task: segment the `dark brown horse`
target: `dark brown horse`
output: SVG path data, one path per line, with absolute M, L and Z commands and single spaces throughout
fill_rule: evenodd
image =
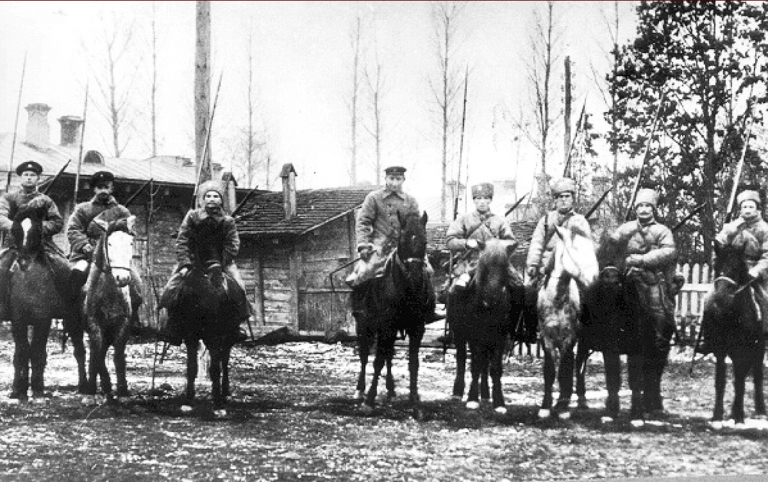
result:
M 200 224 L 190 239 L 190 247 L 195 254 L 194 263 L 179 287 L 176 299 L 168 308 L 169 320 L 178 326 L 186 347 L 187 357 L 187 371 L 186 400 L 191 404 L 195 399 L 195 381 L 198 370 L 198 348 L 201 340 L 210 353 L 210 363 L 208 373 L 211 380 L 214 408 L 216 416 L 226 416 L 225 407 L 229 393 L 229 360 L 241 319 L 238 314 L 238 310 L 234 294 L 240 288 L 234 280 L 224 274 L 221 254 L 217 248 L 222 245 L 221 231 L 212 217 Z
M 78 364 L 79 390 L 84 391 L 86 382 L 85 367 L 85 353 L 82 330 L 67 301 L 55 283 L 54 267 L 49 261 L 43 249 L 43 228 L 44 210 L 24 209 L 15 216 L 11 232 L 14 248 L 8 255 L 15 256 L 11 271 L 9 294 L 13 338 L 15 343 L 14 360 L 14 379 L 11 397 L 24 401 L 28 399 L 28 390 L 30 383 L 30 364 L 32 373 L 31 382 L 33 397 L 44 397 L 44 372 L 47 358 L 46 345 L 53 317 L 65 320 L 64 327 L 69 333 L 74 346 L 74 353 Z M 33 328 L 31 342 L 28 333 L 29 327 Z
M 724 414 L 723 402 L 726 382 L 726 357 L 730 358 L 733 363 L 735 393 L 730 417 L 738 424 L 745 423 L 744 399 L 746 378 L 751 371 L 753 377 L 755 410 L 756 414 L 765 417 L 766 411 L 763 390 L 763 361 L 766 343 L 761 319 L 757 310 L 754 295 L 749 284 L 748 267 L 744 260 L 744 252 L 748 241 L 758 242 L 745 230 L 741 238 L 745 242 L 734 245 L 721 245 L 717 240 L 714 245 L 715 253 L 714 273 L 716 277 L 713 291 L 706 299 L 703 313 L 702 326 L 706 323 L 712 327 L 711 341 L 716 362 L 715 388 L 716 392 L 715 406 L 712 420 L 715 427 L 722 422 Z
M 357 317 L 358 348 L 361 366 L 357 384 L 357 394 L 365 393 L 365 378 L 369 352 L 375 340 L 377 346 L 373 377 L 362 408 L 367 411 L 372 410 L 377 396 L 378 380 L 385 365 L 391 367 L 398 332 L 403 331 L 409 338 L 410 402 L 419 402 L 418 387 L 419 351 L 425 331 L 426 321 L 431 318 L 435 307 L 431 279 L 425 274 L 426 232 L 427 214 L 411 213 L 403 217 L 398 213 L 401 229 L 397 247 L 388 260 L 383 277 L 370 280 L 365 313 Z M 387 383 L 388 394 L 394 397 L 394 381 L 388 372 Z
M 113 357 L 117 381 L 117 397 L 124 397 L 129 395 L 126 376 L 126 364 L 125 349 L 131 333 L 131 307 L 129 286 L 134 275 L 130 265 L 133 254 L 134 228 L 135 216 L 111 221 L 105 216 L 106 227 L 95 248 L 87 281 L 84 287 L 83 312 L 85 323 L 89 336 L 89 359 L 88 394 L 96 395 L 97 377 L 100 377 L 102 392 L 111 400 L 113 396 L 111 380 L 106 364 L 107 351 L 111 345 L 114 350 Z
M 466 291 L 451 295 L 449 302 L 449 318 L 457 353 L 457 371 L 454 386 L 454 396 L 459 398 L 463 395 L 466 358 L 466 343 L 470 348 L 472 359 L 471 370 L 472 380 L 468 394 L 467 409 L 478 409 L 480 396 L 491 399 L 488 383 L 488 374 L 492 381 L 492 404 L 497 413 L 506 413 L 501 380 L 503 368 L 503 357 L 509 335 L 513 334 L 522 306 L 524 291 L 520 277 L 510 268 L 509 259 L 513 247 L 510 243 L 494 239 L 487 242 L 480 253 L 475 276 Z M 514 287 L 520 288 L 514 293 Z

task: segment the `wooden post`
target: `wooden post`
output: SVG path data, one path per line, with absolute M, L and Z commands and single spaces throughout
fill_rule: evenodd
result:
M 289 283 L 291 295 L 289 305 L 289 320 L 291 324 L 291 329 L 298 334 L 299 331 L 299 321 L 298 317 L 300 300 L 299 285 L 299 278 L 301 275 L 301 254 L 296 245 L 290 247 L 289 262 Z
M 262 260 L 260 254 L 256 253 L 253 259 L 254 279 L 254 300 L 255 298 L 254 306 L 255 318 L 257 323 L 265 324 L 266 322 L 264 310 L 264 289 L 262 267 Z
M 194 109 L 195 115 L 195 132 L 196 164 L 201 173 L 198 183 L 204 182 L 211 179 L 210 163 L 206 160 L 211 158 L 211 147 L 207 148 L 207 154 L 203 153 L 209 128 L 208 121 L 210 113 L 210 70 L 211 32 L 210 1 L 197 0 L 196 5 L 196 39 L 195 62 L 195 89 L 194 93 L 195 99 Z

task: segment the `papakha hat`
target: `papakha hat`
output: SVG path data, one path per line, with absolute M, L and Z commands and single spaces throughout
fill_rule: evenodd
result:
M 737 195 L 737 203 L 740 207 L 743 202 L 749 200 L 753 201 L 759 206 L 763 205 L 759 194 L 756 190 L 745 190 Z
M 494 188 L 493 184 L 489 183 L 480 183 L 472 186 L 471 191 L 473 199 L 479 197 L 493 198 L 494 192 Z
M 568 192 L 575 193 L 576 189 L 576 184 L 574 180 L 570 178 L 561 178 L 552 183 L 551 188 L 553 195 L 557 196 L 563 193 Z
M 639 190 L 636 196 L 635 202 L 633 207 L 637 207 L 640 203 L 646 203 L 650 204 L 655 208 L 657 208 L 659 195 L 655 190 L 647 188 Z

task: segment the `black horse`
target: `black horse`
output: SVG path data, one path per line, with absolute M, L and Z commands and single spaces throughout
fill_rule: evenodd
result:
M 402 331 L 409 337 L 410 402 L 419 402 L 418 387 L 419 351 L 425 331 L 425 326 L 435 309 L 431 279 L 425 274 L 426 232 L 427 214 L 410 213 L 403 217 L 398 213 L 401 229 L 397 247 L 386 263 L 384 276 L 369 281 L 365 312 L 356 317 L 356 329 L 358 340 L 358 348 L 361 366 L 357 384 L 357 394 L 362 395 L 365 391 L 366 368 L 371 347 L 376 341 L 376 353 L 373 376 L 363 406 L 365 411 L 373 410 L 377 394 L 378 380 L 385 365 L 389 368 L 386 383 L 389 397 L 394 396 L 394 381 L 389 371 L 394 354 L 394 346 L 398 333 Z
M 730 358 L 733 363 L 735 393 L 731 413 L 731 417 L 735 423 L 743 423 L 745 418 L 744 399 L 746 378 L 751 370 L 753 376 L 755 409 L 756 415 L 765 416 L 766 412 L 763 390 L 763 361 L 766 343 L 761 318 L 756 307 L 756 302 L 749 282 L 748 267 L 744 260 L 744 253 L 747 241 L 733 245 L 722 245 L 715 240 L 714 290 L 706 299 L 703 313 L 702 326 L 707 324 L 713 328 L 710 337 L 716 362 L 715 390 L 716 394 L 713 422 L 722 422 L 724 413 L 723 403 L 726 380 L 726 357 Z M 752 237 L 745 230 L 741 239 Z
M 476 410 L 479 406 L 479 398 L 490 399 L 491 395 L 488 383 L 489 373 L 493 384 L 492 405 L 498 413 L 506 413 L 501 381 L 503 366 L 503 357 L 509 336 L 513 334 L 518 323 L 524 297 L 524 289 L 521 278 L 510 268 L 509 259 L 514 246 L 509 243 L 494 239 L 487 242 L 480 253 L 475 276 L 466 291 L 451 295 L 449 302 L 449 319 L 457 355 L 457 369 L 453 395 L 459 399 L 463 396 L 466 361 L 466 345 L 469 344 L 472 357 L 471 373 L 472 379 L 468 395 L 467 408 Z
M 13 338 L 15 346 L 13 361 L 14 365 L 14 378 L 11 397 L 24 401 L 28 399 L 31 366 L 31 388 L 34 397 L 44 397 L 44 373 L 47 357 L 46 346 L 52 318 L 64 318 L 64 329 L 70 334 L 74 347 L 74 354 L 78 364 L 79 390 L 84 393 L 86 384 L 85 361 L 85 350 L 83 342 L 83 331 L 78 319 L 55 281 L 57 274 L 63 277 L 67 273 L 54 273 L 55 267 L 48 259 L 43 247 L 43 220 L 46 214 L 45 208 L 35 209 L 23 209 L 15 215 L 11 231 L 13 249 L 5 255 L 15 257 L 12 265 L 8 295 Z M 31 342 L 28 333 L 29 327 L 33 328 Z
M 231 350 L 235 343 L 239 325 L 241 320 L 235 300 L 242 290 L 235 280 L 224 274 L 222 254 L 217 247 L 222 246 L 221 231 L 213 218 L 208 218 L 197 227 L 190 240 L 194 264 L 181 283 L 174 295 L 175 299 L 168 307 L 169 322 L 177 325 L 185 344 L 187 355 L 187 374 L 186 399 L 189 404 L 195 400 L 195 380 L 198 370 L 198 347 L 201 340 L 210 353 L 210 363 L 208 373 L 211 383 L 213 403 L 217 415 L 222 416 L 226 415 L 225 407 L 229 393 L 229 363 Z

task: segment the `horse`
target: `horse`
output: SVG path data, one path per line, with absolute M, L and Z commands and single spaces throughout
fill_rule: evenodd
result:
M 569 406 L 573 388 L 574 366 L 574 348 L 578 340 L 581 328 L 581 294 L 595 282 L 598 276 L 598 265 L 592 241 L 588 235 L 577 230 L 556 226 L 555 233 L 557 237 L 553 254 L 554 268 L 545 278 L 538 295 L 537 305 L 539 320 L 539 329 L 545 353 L 544 370 L 544 397 L 538 414 L 541 419 L 550 417 L 553 401 L 552 388 L 557 374 L 559 382 L 560 394 L 555 409 L 560 419 L 570 418 Z
M 130 395 L 127 384 L 125 349 L 131 333 L 131 316 L 130 283 L 134 275 L 130 265 L 133 254 L 135 216 L 111 220 L 109 215 L 105 215 L 102 219 L 94 220 L 104 229 L 94 249 L 87 280 L 83 288 L 82 305 L 85 324 L 89 337 L 88 395 L 95 395 L 97 390 L 97 377 L 100 377 L 102 391 L 110 401 L 114 396 L 109 372 L 106 365 L 107 352 L 110 346 L 114 348 L 113 358 L 117 381 L 117 397 L 126 397 Z
M 491 395 L 488 385 L 489 373 L 493 384 L 492 405 L 497 414 L 505 414 L 506 410 L 501 381 L 504 354 L 508 337 L 513 334 L 518 316 L 522 302 L 524 290 L 521 279 L 509 266 L 509 259 L 515 246 L 507 242 L 493 239 L 486 242 L 480 253 L 475 276 L 465 292 L 450 295 L 449 306 L 449 321 L 451 325 L 457 352 L 457 370 L 454 386 L 454 397 L 461 398 L 464 390 L 464 375 L 466 363 L 466 345 L 469 344 L 472 360 L 471 369 L 472 379 L 468 394 L 467 409 L 479 409 L 479 397 L 490 399 Z M 510 289 L 518 286 L 519 290 Z
M 600 270 L 598 280 L 585 291 L 582 306 L 582 329 L 579 339 L 576 357 L 576 391 L 579 409 L 588 409 L 585 379 L 587 361 L 592 352 L 602 352 L 606 379 L 606 387 L 608 394 L 605 404 L 607 415 L 611 420 L 618 417 L 620 409 L 621 367 L 620 354 L 626 352 L 624 339 L 626 327 L 631 326 L 631 316 L 623 297 L 622 275 L 624 268 L 623 247 L 610 239 L 609 233 L 605 232 L 601 237 L 596 253 Z
M 30 386 L 30 364 L 31 368 L 31 387 L 34 398 L 45 397 L 44 384 L 44 372 L 47 358 L 46 345 L 53 318 L 64 319 L 64 328 L 71 337 L 78 367 L 79 391 L 84 392 L 86 384 L 85 361 L 85 348 L 83 342 L 83 333 L 65 296 L 55 282 L 56 274 L 43 249 L 43 220 L 46 214 L 45 208 L 35 209 L 23 209 L 16 214 L 11 230 L 12 244 L 15 248 L 15 252 L 7 254 L 16 258 L 12 263 L 8 297 L 14 344 L 14 379 L 11 397 L 23 401 L 28 400 L 28 390 Z M 28 327 L 32 327 L 32 338 L 30 344 Z
M 716 240 L 714 244 L 715 257 L 714 268 L 715 278 L 713 290 L 705 301 L 702 317 L 702 327 L 706 323 L 713 328 L 711 340 L 716 361 L 715 386 L 715 406 L 712 421 L 715 425 L 722 422 L 724 413 L 723 401 L 726 381 L 726 356 L 733 361 L 734 385 L 735 394 L 730 417 L 738 424 L 743 424 L 745 419 L 744 406 L 745 384 L 747 375 L 753 371 L 755 414 L 765 417 L 766 411 L 763 390 L 763 360 L 766 343 L 761 319 L 753 292 L 750 288 L 749 269 L 744 260 L 744 253 L 748 237 L 757 242 L 748 232 L 744 230 L 742 238 L 745 243 L 734 245 L 723 245 Z
M 396 248 L 386 262 L 384 276 L 370 280 L 367 290 L 365 313 L 356 316 L 356 328 L 360 361 L 360 368 L 355 395 L 355 399 L 362 399 L 365 392 L 366 368 L 371 347 L 376 340 L 373 378 L 363 404 L 363 410 L 369 412 L 373 410 L 377 394 L 378 380 L 385 363 L 388 369 L 386 384 L 388 396 L 395 397 L 395 387 L 391 372 L 394 347 L 398 332 L 403 331 L 409 338 L 409 357 L 410 391 L 409 398 L 412 403 L 417 403 L 420 399 L 418 392 L 419 351 L 427 320 L 431 317 L 435 307 L 431 278 L 425 274 L 426 232 L 427 214 L 410 213 L 404 216 L 397 212 L 401 228 Z
M 187 354 L 187 361 L 185 398 L 188 405 L 195 401 L 195 381 L 198 370 L 198 348 L 201 340 L 210 354 L 210 363 L 208 367 L 215 416 L 226 416 L 226 408 L 227 398 L 230 393 L 229 366 L 231 351 L 235 343 L 240 319 L 237 306 L 231 294 L 241 289 L 237 282 L 224 274 L 224 261 L 217 247 L 221 246 L 220 231 L 212 218 L 200 224 L 190 240 L 190 245 L 193 252 L 193 265 L 179 286 L 175 301 L 168 306 L 169 322 L 176 323 L 185 345 Z

